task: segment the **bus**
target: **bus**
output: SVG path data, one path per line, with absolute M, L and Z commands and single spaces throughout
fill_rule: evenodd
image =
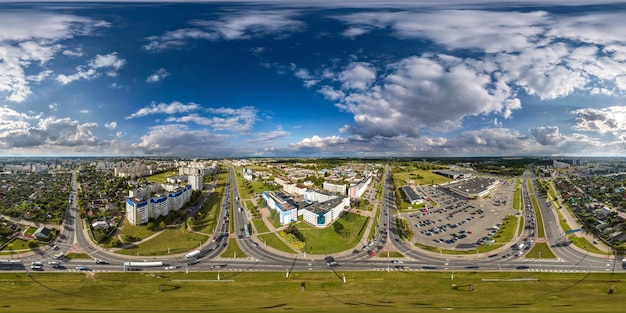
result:
M 124 265 L 126 267 L 159 267 L 163 266 L 163 262 L 159 261 L 153 262 L 149 262 L 146 261 L 142 262 L 125 262 Z
M 248 224 L 244 224 L 244 233 L 246 238 L 249 238 L 250 236 L 250 232 L 248 226 Z

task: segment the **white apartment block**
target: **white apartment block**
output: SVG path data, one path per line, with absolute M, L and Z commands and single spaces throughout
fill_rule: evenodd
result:
M 203 176 L 199 174 L 188 175 L 188 181 L 192 188 L 192 190 L 199 190 L 199 191 L 203 190 Z
M 192 191 L 191 185 L 188 185 L 180 188 L 178 190 L 166 193 L 157 194 L 149 198 L 145 196 L 141 197 L 129 197 L 126 201 L 126 218 L 131 225 L 139 225 L 147 223 L 151 217 L 154 219 L 168 214 L 172 211 L 177 211 L 190 200 Z M 139 194 L 141 193 L 134 191 L 130 191 L 128 195 Z
M 323 189 L 329 191 L 329 192 L 338 193 L 344 195 L 346 194 L 346 185 L 344 184 L 337 184 L 325 181 L 323 184 Z

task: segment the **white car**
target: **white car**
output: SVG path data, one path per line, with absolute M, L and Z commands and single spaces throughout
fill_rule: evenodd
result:
M 176 269 L 178 267 L 171 265 L 173 266 L 167 266 L 163 268 L 166 270 Z

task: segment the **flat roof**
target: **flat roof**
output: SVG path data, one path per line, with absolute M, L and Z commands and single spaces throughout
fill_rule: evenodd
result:
M 446 185 L 447 188 L 454 189 L 470 194 L 478 194 L 486 190 L 498 180 L 492 178 L 478 177 L 466 180 L 463 180 Z
M 345 197 L 339 197 L 323 202 L 321 202 L 313 203 L 303 208 L 314 213 L 326 213 L 341 203 Z
M 415 191 L 411 186 L 406 185 L 402 187 L 402 189 L 407 197 L 408 197 L 409 202 L 417 201 L 418 200 L 422 199 Z

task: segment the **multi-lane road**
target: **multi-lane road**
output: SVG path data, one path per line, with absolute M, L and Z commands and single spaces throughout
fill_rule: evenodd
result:
M 221 205 L 222 209 L 212 239 L 199 247 L 200 254 L 192 259 L 181 256 L 147 257 L 129 257 L 109 252 L 94 245 L 84 230 L 78 211 L 77 194 L 79 186 L 74 172 L 72 182 L 73 190 L 65 220 L 56 243 L 58 250 L 48 249 L 22 258 L 21 266 L 2 267 L 1 270 L 30 270 L 30 262 L 41 262 L 45 271 L 75 270 L 78 266 L 97 271 L 125 271 L 124 262 L 161 261 L 164 266 L 139 268 L 145 271 L 166 270 L 189 271 L 329 271 L 393 270 L 416 271 L 446 270 L 451 271 L 506 271 L 603 272 L 622 272 L 621 259 L 615 260 L 614 256 L 592 256 L 568 245 L 552 208 L 543 200 L 538 201 L 545 228 L 546 238 L 557 259 L 529 259 L 511 256 L 512 251 L 498 251 L 488 255 L 449 255 L 424 251 L 411 246 L 400 239 L 395 229 L 394 211 L 396 203 L 390 168 L 388 164 L 385 172 L 383 197 L 380 204 L 378 225 L 373 225 L 378 233 L 365 248 L 357 247 L 355 251 L 333 255 L 339 265 L 328 266 L 325 256 L 315 255 L 274 253 L 264 248 L 264 244 L 247 237 L 243 230 L 250 220 L 247 210 L 238 210 L 242 205 L 234 169 L 229 168 L 226 186 Z M 60 259 L 61 267 L 54 269 L 46 263 L 53 261 L 56 254 L 78 248 L 89 255 L 93 259 Z M 239 246 L 247 256 L 246 258 L 221 258 L 230 238 L 235 238 Z M 400 260 L 388 259 L 384 255 L 372 256 L 386 245 L 392 245 L 405 256 Z M 522 195 L 526 203 L 530 204 L 530 193 L 524 186 Z M 527 230 L 520 238 L 534 235 L 537 225 Z M 532 177 L 532 171 L 527 171 L 522 181 Z M 234 233 L 230 232 L 229 225 L 231 218 L 234 223 Z M 524 214 L 533 214 L 531 205 Z M 518 245 L 522 239 L 509 245 Z M 206 201 L 206 194 L 200 201 Z

